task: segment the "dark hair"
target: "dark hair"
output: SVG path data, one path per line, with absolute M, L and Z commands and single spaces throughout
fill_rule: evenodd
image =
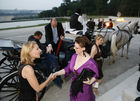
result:
M 77 79 L 76 77 L 72 83 L 72 87 L 71 85 L 72 91 L 72 95 L 73 97 L 77 97 L 77 94 L 80 92 L 84 93 L 83 92 L 83 81 L 87 81 L 87 78 L 91 79 L 95 74 L 96 73 L 91 70 L 87 68 L 84 68 L 80 74 L 80 75 L 77 76 Z
M 82 13 L 80 8 L 79 8 L 77 8 L 75 12 L 79 14 L 80 16 Z
M 90 21 L 94 19 L 92 18 L 90 18 Z
M 90 47 L 91 43 L 89 39 L 85 36 L 78 36 L 77 38 L 76 36 L 75 42 L 79 44 L 82 48 L 85 47 L 85 51 L 88 52 L 90 48 L 89 45 Z
M 41 33 L 43 32 L 38 31 L 37 31 L 33 34 L 36 36 L 44 35 Z
M 57 20 L 54 16 L 53 18 L 51 18 L 50 22 L 53 22 L 51 21 L 55 19 L 57 22 Z
M 111 17 L 109 20 L 110 21 L 112 21 Z

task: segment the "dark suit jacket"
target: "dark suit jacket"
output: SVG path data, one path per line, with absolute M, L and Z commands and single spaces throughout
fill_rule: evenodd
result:
M 45 35 L 46 41 L 46 45 L 51 44 L 53 44 L 53 35 L 52 30 L 50 22 L 49 24 L 45 26 Z M 64 30 L 62 24 L 58 22 L 57 25 L 58 37 L 60 38 L 61 35 L 64 36 Z
M 42 48 L 40 41 L 33 36 L 35 35 L 32 35 L 28 37 L 28 41 L 34 41 L 38 44 L 39 48 L 43 49 Z
M 47 53 L 46 52 L 46 45 L 44 43 L 40 43 L 40 40 L 37 39 L 33 36 L 35 35 L 32 35 L 28 37 L 28 41 L 35 41 L 38 45 L 40 49 L 41 49 L 43 54 Z

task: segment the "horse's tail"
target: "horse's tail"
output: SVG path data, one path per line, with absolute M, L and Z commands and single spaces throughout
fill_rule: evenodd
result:
M 111 42 L 111 50 L 112 54 L 115 54 L 116 53 L 118 49 L 117 50 L 117 45 L 116 41 L 117 39 L 117 35 L 115 34 L 113 34 Z

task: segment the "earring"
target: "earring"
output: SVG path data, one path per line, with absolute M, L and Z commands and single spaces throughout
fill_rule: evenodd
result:
M 83 55 L 86 57 L 85 51 L 83 51 Z

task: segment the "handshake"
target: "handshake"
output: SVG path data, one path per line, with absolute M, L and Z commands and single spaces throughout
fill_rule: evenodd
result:
M 53 81 L 58 75 L 57 76 L 57 72 L 53 73 L 51 73 L 47 79 L 49 82 Z

